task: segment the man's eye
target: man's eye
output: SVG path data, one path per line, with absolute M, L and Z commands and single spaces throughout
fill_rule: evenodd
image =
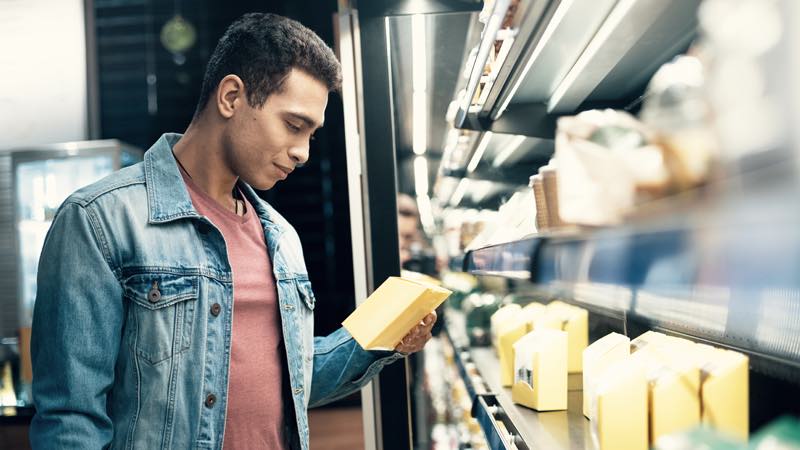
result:
M 286 126 L 293 132 L 299 132 L 301 128 L 289 122 L 286 122 Z

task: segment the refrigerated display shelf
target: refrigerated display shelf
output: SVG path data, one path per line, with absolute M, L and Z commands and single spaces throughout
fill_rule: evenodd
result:
M 570 374 L 568 382 L 568 411 L 537 412 L 513 403 L 510 390 L 499 385 L 499 360 L 490 348 L 458 348 L 460 325 L 450 322 L 450 317 L 455 317 L 457 322 L 464 317 L 456 312 L 448 312 L 447 335 L 455 350 L 455 360 L 462 378 L 473 401 L 472 415 L 478 420 L 492 450 L 511 449 L 553 449 L 596 449 L 590 438 L 589 422 L 582 416 L 582 382 L 580 374 Z
M 490 348 L 472 348 L 470 353 L 481 375 L 492 391 L 502 415 L 514 426 L 525 445 L 532 450 L 543 449 L 561 450 L 559 449 L 583 450 L 596 449 L 592 441 L 590 431 L 590 422 L 582 415 L 582 404 L 583 398 L 581 374 L 570 374 L 568 382 L 568 409 L 564 411 L 539 412 L 512 403 L 511 389 L 500 387 L 499 360 Z
M 529 281 L 541 292 L 586 306 L 609 311 L 631 320 L 644 321 L 647 326 L 682 334 L 749 354 L 755 370 L 800 383 L 800 321 L 795 319 L 800 311 L 800 256 L 795 250 L 800 246 L 800 208 L 796 201 L 799 186 L 792 179 L 793 165 L 783 163 L 766 166 L 711 184 L 701 191 L 655 202 L 625 224 L 611 227 L 574 230 L 559 234 L 548 234 L 470 251 L 465 255 L 464 270 L 479 275 L 496 275 Z

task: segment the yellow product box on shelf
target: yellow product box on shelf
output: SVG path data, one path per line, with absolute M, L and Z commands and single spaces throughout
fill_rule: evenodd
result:
M 497 333 L 497 349 L 500 367 L 500 382 L 503 387 L 511 387 L 513 380 L 514 367 L 513 348 L 513 344 L 524 335 L 532 330 L 534 320 L 546 311 L 544 305 L 537 303 L 531 303 L 520 310 L 516 310 L 515 314 L 505 318 L 505 321 L 501 322 L 496 325 Z
M 570 305 L 560 302 L 553 302 L 548 305 L 547 312 L 535 320 L 534 329 L 537 330 L 542 328 L 562 330 L 567 332 L 568 336 L 568 369 L 569 373 L 578 373 L 582 371 L 583 351 L 588 345 L 588 311 L 582 308 Z
M 601 377 L 605 370 L 617 362 L 626 358 L 630 355 L 630 339 L 626 336 L 616 333 L 611 333 L 589 345 L 583 352 L 583 412 L 584 416 L 589 417 L 590 405 L 593 392 L 597 382 Z
M 706 425 L 739 440 L 746 441 L 749 436 L 749 358 L 741 353 L 700 344 L 695 344 L 701 380 L 700 394 L 701 398 L 701 421 Z
M 630 357 L 641 361 L 646 365 L 648 384 L 650 444 L 654 444 L 659 437 L 692 428 L 700 424 L 700 373 L 693 359 L 681 351 L 681 347 L 667 344 L 651 344 L 635 353 Z
M 629 358 L 619 360 L 608 366 L 602 374 L 598 374 L 596 387 L 591 394 L 590 405 L 591 434 L 595 445 L 599 450 L 648 450 L 648 388 L 645 365 L 639 358 Z
M 501 307 L 491 315 L 490 320 L 490 335 L 492 344 L 496 351 L 499 351 L 498 336 L 499 327 L 508 320 L 512 318 L 519 313 L 522 308 L 519 304 L 512 303 Z
M 393 350 L 404 336 L 420 323 L 424 317 L 446 300 L 452 292 L 441 287 L 419 281 L 410 280 L 398 277 L 390 277 L 363 302 L 343 323 L 344 327 L 365 350 Z
M 513 347 L 514 353 L 514 382 L 512 388 L 512 400 L 516 403 L 540 411 L 567 410 L 567 347 L 568 337 L 566 332 L 560 330 L 542 329 L 532 331 L 516 342 Z
M 630 346 L 630 353 L 632 354 L 650 345 L 655 343 L 664 342 L 667 338 L 667 336 L 661 333 L 653 331 L 647 331 L 631 341 Z

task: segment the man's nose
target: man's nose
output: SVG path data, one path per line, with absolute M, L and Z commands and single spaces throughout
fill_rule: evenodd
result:
M 309 145 L 307 144 L 303 146 L 297 146 L 293 147 L 289 150 L 289 154 L 290 158 L 294 161 L 296 165 L 300 165 L 304 164 L 308 161 L 309 157 Z

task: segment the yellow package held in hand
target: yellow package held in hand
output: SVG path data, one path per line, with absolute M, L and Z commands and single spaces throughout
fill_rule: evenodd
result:
M 584 309 L 561 302 L 557 301 L 548 304 L 546 313 L 536 319 L 534 326 L 535 330 L 544 328 L 562 330 L 567 332 L 568 336 L 568 369 L 569 373 L 582 373 L 583 351 L 588 345 L 588 311 Z
M 559 330 L 543 329 L 530 332 L 514 344 L 514 382 L 512 388 L 512 400 L 516 403 L 540 411 L 567 410 L 567 333 Z
M 451 291 L 441 287 L 419 281 L 409 280 L 398 277 L 390 277 L 363 302 L 343 323 L 344 327 L 365 350 L 394 350 L 404 336 L 410 332 L 425 316 L 433 311 L 450 295 Z
M 606 369 L 619 361 L 628 357 L 630 349 L 630 339 L 623 335 L 616 333 L 610 333 L 587 347 L 583 353 L 583 388 L 584 392 L 583 401 L 583 413 L 585 417 L 589 417 L 591 399 L 597 382 L 601 377 Z
M 592 438 L 598 450 L 648 450 L 648 389 L 644 363 L 636 359 L 628 357 L 610 365 L 598 378 L 590 399 L 590 414 Z

